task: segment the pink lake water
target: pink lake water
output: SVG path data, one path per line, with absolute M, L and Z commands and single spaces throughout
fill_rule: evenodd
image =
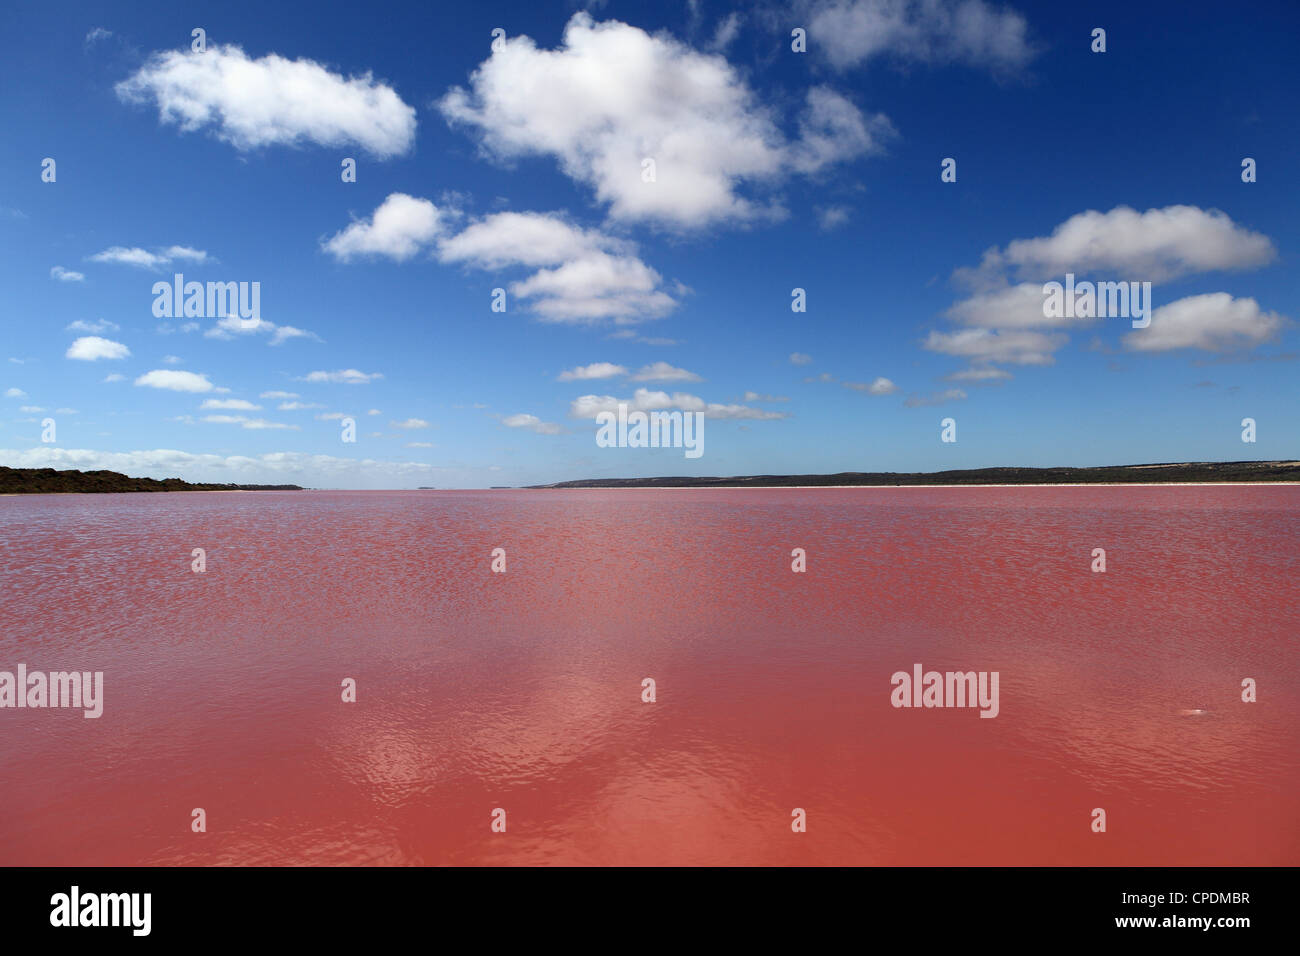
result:
M 0 497 L 0 671 L 103 671 L 103 717 L 62 709 L 0 708 L 0 865 L 427 864 L 1300 865 L 1300 605 L 1300 486 L 1103 487 L 224 493 Z M 974 708 L 893 708 L 891 674 L 926 669 L 999 672 L 999 716 L 984 720 Z M 507 573 L 490 572 L 492 549 L 506 549 Z M 791 572 L 791 549 L 806 549 L 807 573 Z M 1107 572 L 1091 571 L 1093 548 L 1106 549 Z M 1242 702 L 1242 679 L 1256 680 L 1258 701 Z M 191 571 L 193 548 L 206 549 L 207 571 Z M 204 808 L 208 831 L 191 832 L 193 809 Z M 1092 832 L 1093 809 L 1106 810 L 1107 832 Z M 807 832 L 791 831 L 793 809 L 806 811 Z M 356 702 L 342 701 L 343 679 L 356 680 Z M 642 702 L 642 679 L 655 680 L 656 701 Z M 495 809 L 506 810 L 506 832 L 492 832 Z

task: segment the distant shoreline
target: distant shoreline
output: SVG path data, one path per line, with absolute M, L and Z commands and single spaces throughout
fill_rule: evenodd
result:
M 1242 481 L 1206 482 L 1106 482 L 1060 483 L 1045 482 L 1029 483 L 972 484 L 840 485 L 774 485 L 752 486 L 726 485 L 704 486 L 623 486 L 615 488 L 582 488 L 514 487 L 422 489 L 295 489 L 308 493 L 342 493 L 361 492 L 370 494 L 394 492 L 437 491 L 447 493 L 495 491 L 598 490 L 654 490 L 658 491 L 737 490 L 865 490 L 869 489 L 892 490 L 914 489 L 923 490 L 946 489 L 1041 488 L 1130 487 L 1139 488 L 1178 487 L 1273 487 L 1300 486 L 1300 481 Z M 198 489 L 179 489 L 196 493 L 216 493 L 274 491 L 282 489 Z M 23 497 L 29 494 L 103 494 L 106 492 L 38 492 L 30 493 L 0 492 L 0 497 Z
M 1280 461 L 1173 463 L 1075 468 L 989 468 L 926 473 L 871 473 L 847 472 L 828 475 L 761 475 L 757 476 L 588 479 L 513 488 L 498 486 L 487 489 L 367 489 L 373 491 L 439 491 L 624 489 L 663 490 L 726 489 L 923 488 L 1121 487 L 1269 485 L 1300 485 L 1300 461 Z M 156 492 L 348 491 L 361 489 L 306 489 L 297 485 L 251 485 L 192 483 L 177 479 L 132 478 L 112 471 L 56 471 L 52 469 L 17 469 L 0 466 L 0 498 L 31 494 L 87 494 Z
M 298 485 L 251 485 L 227 483 L 190 483 L 174 477 L 162 480 L 150 478 L 135 478 L 108 470 L 93 471 L 13 468 L 0 465 L 0 496 L 13 496 L 25 494 L 122 493 L 160 493 L 182 491 L 304 491 Z
M 1036 468 L 1002 467 L 922 473 L 886 473 L 844 472 L 827 475 L 759 475 L 755 476 L 586 479 L 526 487 L 539 490 L 590 488 L 647 488 L 670 489 L 705 488 L 948 487 L 994 487 L 1067 486 L 1293 484 L 1300 483 L 1300 461 L 1280 460 L 1275 461 L 1162 463 L 1114 466 Z
M 547 486 L 533 486 L 505 489 L 464 489 L 471 490 L 647 490 L 674 491 L 705 490 L 712 488 L 720 490 L 790 490 L 941 489 L 970 488 L 975 489 L 1004 488 L 1165 487 L 1220 487 L 1255 486 L 1300 486 L 1300 480 L 1294 481 L 1224 481 L 1218 482 L 1202 481 L 1180 482 L 1085 482 L 1067 483 L 1049 482 L 974 484 L 970 483 L 948 484 L 780 485 L 642 486 L 631 486 L 576 488 L 562 488 Z

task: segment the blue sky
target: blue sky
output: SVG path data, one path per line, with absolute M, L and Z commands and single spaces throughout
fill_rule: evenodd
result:
M 0 227 L 5 305 L 0 327 L 0 464 L 354 488 L 488 487 L 602 476 L 838 472 L 1296 457 L 1298 80 L 1296 4 L 1010 4 L 828 0 L 782 5 L 604 4 L 362 4 L 324 12 L 318 4 L 16 4 L 0 44 Z M 1041 316 L 1041 285 L 1071 272 L 1086 280 L 1152 282 L 1152 325 L 1136 331 L 1127 318 L 1053 319 Z M 617 404 L 705 412 L 705 451 L 597 447 L 594 413 Z M 180 271 L 188 281 L 260 282 L 261 322 L 155 318 L 153 286 Z M 940 442 L 940 420 L 957 421 L 957 442 Z M 1240 441 L 1244 417 L 1257 420 L 1257 442 Z M 342 441 L 341 417 L 355 419 L 356 442 Z M 792 289 L 806 290 L 807 312 L 792 312 Z M 1095 27 L 1106 29 L 1106 53 L 1091 52 Z M 945 157 L 956 159 L 956 182 L 940 181 Z M 1244 157 L 1255 159 L 1257 182 L 1242 182 Z M 806 53 L 791 50 L 793 29 L 806 30 Z M 339 175 L 346 157 L 356 159 L 356 183 Z M 491 311 L 495 288 L 506 289 L 506 312 Z M 45 158 L 55 159 L 55 182 L 41 181 Z

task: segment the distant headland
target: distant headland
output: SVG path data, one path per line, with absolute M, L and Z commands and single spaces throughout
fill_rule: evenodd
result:
M 49 493 L 109 493 L 134 492 L 304 490 L 299 486 L 290 484 L 280 485 L 265 485 L 192 483 L 176 478 L 158 480 L 150 478 L 135 478 L 107 470 L 92 471 L 12 468 L 0 465 L 0 494 Z
M 1110 484 L 1300 482 L 1300 461 L 1247 461 L 1243 462 L 1191 462 L 1109 466 L 1032 468 L 1022 467 L 1000 467 L 921 473 L 846 472 L 834 474 L 703 477 L 607 478 L 574 480 L 528 487 L 540 489 L 562 488 L 689 488 L 712 487 L 809 487 L 858 486 Z

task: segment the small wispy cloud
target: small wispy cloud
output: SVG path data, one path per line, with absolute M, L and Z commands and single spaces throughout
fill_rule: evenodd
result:
M 700 382 L 704 380 L 698 375 L 682 368 L 675 367 L 666 362 L 660 361 L 642 367 L 630 380 L 640 382 Z
M 558 376 L 557 381 L 563 382 L 602 379 L 628 374 L 628 369 L 622 365 L 606 362 L 597 362 L 584 366 L 580 366 L 564 371 Z
M 207 399 L 200 405 L 200 409 L 226 410 L 259 410 L 262 406 L 253 403 L 243 399 Z
M 242 336 L 247 337 L 270 334 L 269 345 L 276 346 L 294 338 L 306 338 L 319 342 L 323 341 L 319 336 L 312 332 L 290 326 L 279 326 L 265 319 L 244 319 L 238 316 L 228 315 L 220 319 L 203 334 L 205 338 L 229 341 Z
M 816 212 L 819 227 L 824 231 L 831 231 L 846 224 L 850 217 L 850 210 L 843 206 L 819 207 Z
M 954 401 L 967 399 L 967 393 L 960 389 L 950 389 L 940 392 L 932 393 L 928 395 L 911 395 L 904 402 L 905 407 L 922 407 L 939 405 Z
M 506 427 L 527 429 L 541 435 L 556 435 L 561 434 L 565 431 L 562 426 L 556 423 L 545 422 L 536 416 L 525 413 L 521 413 L 500 419 Z
M 898 391 L 898 386 L 886 377 L 878 377 L 870 383 L 844 382 L 844 387 L 854 390 L 865 392 L 874 395 L 888 395 Z
M 349 368 L 340 370 L 330 371 L 323 370 L 313 371 L 296 380 L 310 383 L 353 384 L 367 384 L 384 377 L 382 373 L 365 373 L 358 370 Z
M 139 247 L 113 246 L 87 258 L 90 262 L 128 265 L 146 269 L 155 270 L 179 260 L 201 263 L 211 261 L 206 251 L 184 246 L 174 245 L 152 251 Z
M 300 430 L 300 426 L 269 421 L 264 419 L 251 419 L 245 416 L 231 415 L 208 415 L 202 419 L 206 422 L 220 424 L 237 424 L 244 429 L 255 430 Z
M 997 384 L 1013 378 L 1012 372 L 993 366 L 967 368 L 951 373 L 944 378 L 945 381 L 964 382 L 971 384 Z
M 65 331 L 75 331 L 91 333 L 112 332 L 116 332 L 120 330 L 120 326 L 110 321 L 105 320 L 101 318 L 93 322 L 89 322 L 82 320 L 76 320 L 65 327 Z

